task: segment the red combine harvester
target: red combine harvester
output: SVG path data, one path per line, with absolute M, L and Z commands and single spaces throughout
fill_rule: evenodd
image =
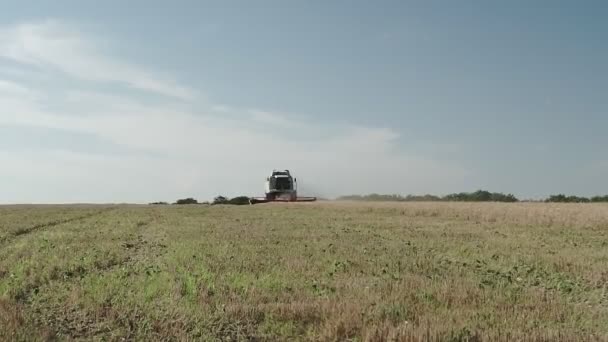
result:
M 273 202 L 309 202 L 316 201 L 316 197 L 297 197 L 297 179 L 292 177 L 289 170 L 277 171 L 279 170 L 273 170 L 272 174 L 266 179 L 265 190 L 265 197 L 254 197 L 250 199 L 250 204 Z

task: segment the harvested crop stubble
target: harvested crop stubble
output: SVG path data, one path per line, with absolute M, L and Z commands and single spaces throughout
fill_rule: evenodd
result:
M 608 204 L 485 203 L 408 203 L 319 202 L 292 204 L 268 204 L 252 206 L 146 206 L 0 207 L 0 340 L 92 339 L 121 340 L 195 339 L 264 340 L 496 340 L 608 340 Z

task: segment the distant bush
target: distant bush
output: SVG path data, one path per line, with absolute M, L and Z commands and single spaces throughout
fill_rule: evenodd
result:
M 233 198 L 229 198 L 224 196 L 216 196 L 211 204 L 216 205 L 222 204 L 233 205 L 246 205 L 250 204 L 250 198 L 246 196 L 238 196 Z
M 608 202 L 608 195 L 603 195 L 605 196 L 595 196 L 590 199 L 591 202 Z
M 162 202 L 154 202 L 148 204 L 150 205 L 167 205 L 170 203 L 166 202 L 160 201 Z
M 567 196 L 564 194 L 560 194 L 556 195 L 552 195 L 544 201 L 546 202 L 553 203 L 587 203 L 594 202 L 592 203 L 608 202 L 608 195 L 602 196 L 596 196 L 589 198 L 586 197 L 572 196 L 573 195 Z
M 443 197 L 428 194 L 424 195 L 410 195 L 404 196 L 392 194 L 390 195 L 371 194 L 367 195 L 352 195 L 339 197 L 338 200 L 349 200 L 372 201 L 395 201 L 399 202 L 416 201 L 473 201 L 496 202 L 517 202 L 518 200 L 515 196 L 511 194 L 493 193 L 483 190 L 479 190 L 472 193 L 456 193 L 447 195 Z
M 215 197 L 212 203 L 212 204 L 216 205 L 221 204 L 228 204 L 229 199 L 226 197 L 222 196 L 219 196 Z
M 518 200 L 514 195 L 510 194 L 506 195 L 502 193 L 493 193 L 483 190 L 479 190 L 472 193 L 457 193 L 448 195 L 443 197 L 443 200 L 450 201 L 480 202 L 517 202 Z
M 433 195 L 427 194 L 425 195 L 408 195 L 405 197 L 406 201 L 440 201 L 442 200 L 441 197 Z
M 183 199 L 179 199 L 174 203 L 178 205 L 193 204 L 198 204 L 198 202 L 196 199 L 192 198 L 187 198 Z
M 228 202 L 228 204 L 237 205 L 246 205 L 250 204 L 250 198 L 246 196 L 240 196 L 232 198 Z
M 394 201 L 398 202 L 405 201 L 439 201 L 442 199 L 440 197 L 432 195 L 410 195 L 404 196 L 393 194 L 389 195 L 385 195 L 377 194 L 373 193 L 368 195 L 352 195 L 342 196 L 337 199 L 340 200 L 366 201 Z

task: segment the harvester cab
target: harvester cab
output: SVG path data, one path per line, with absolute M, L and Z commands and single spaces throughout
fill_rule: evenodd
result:
M 272 174 L 266 179 L 265 190 L 265 196 L 267 200 L 271 201 L 277 199 L 283 199 L 287 200 L 292 201 L 297 197 L 297 188 L 296 179 L 291 176 L 289 170 L 279 171 L 273 170 Z

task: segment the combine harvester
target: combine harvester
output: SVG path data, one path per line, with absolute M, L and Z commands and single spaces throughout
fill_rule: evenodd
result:
M 250 199 L 250 204 L 273 202 L 309 202 L 316 201 L 316 197 L 297 197 L 297 179 L 292 177 L 288 169 L 281 171 L 273 170 L 272 174 L 266 179 L 265 188 L 265 197 L 254 197 Z

